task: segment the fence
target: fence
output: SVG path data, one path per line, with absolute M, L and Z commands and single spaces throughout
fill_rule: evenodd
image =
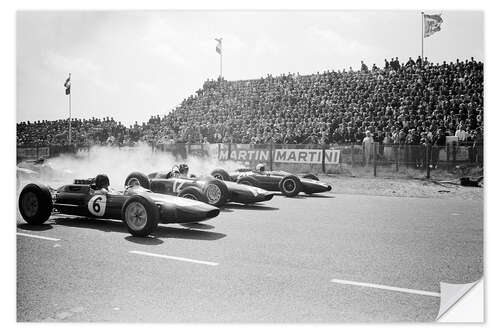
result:
M 449 171 L 459 166 L 480 167 L 483 162 L 483 146 L 460 146 L 453 144 L 444 146 L 426 145 L 383 145 L 376 143 L 368 145 L 294 145 L 286 144 L 262 145 L 224 144 L 219 146 L 218 160 L 228 160 L 239 161 L 252 168 L 259 163 L 265 163 L 269 169 L 283 169 L 296 172 L 337 173 L 343 170 L 366 169 L 373 170 L 373 175 L 377 177 L 377 171 L 396 172 L 410 170 L 425 172 L 429 179 L 431 170 L 442 170 Z
M 58 145 L 40 146 L 29 145 L 25 146 L 17 146 L 17 161 L 28 160 L 33 160 L 43 158 L 55 157 L 63 153 L 76 153 L 78 148 L 76 146 L 68 145 Z
M 428 177 L 435 170 L 453 171 L 457 166 L 482 167 L 483 161 L 483 146 L 464 146 L 449 144 L 445 146 L 425 145 L 385 145 L 374 143 L 367 145 L 329 145 L 269 144 L 188 144 L 178 143 L 157 145 L 151 147 L 153 153 L 171 153 L 179 162 L 189 157 L 211 158 L 220 161 L 235 161 L 253 169 L 258 163 L 263 163 L 271 170 L 285 170 L 297 173 L 321 173 L 358 172 L 371 173 L 375 176 L 381 172 L 392 173 L 405 172 L 411 170 L 423 173 Z M 57 156 L 62 153 L 75 153 L 81 150 L 88 150 L 88 147 L 65 146 L 44 146 L 42 147 L 18 147 L 17 152 L 18 160 Z

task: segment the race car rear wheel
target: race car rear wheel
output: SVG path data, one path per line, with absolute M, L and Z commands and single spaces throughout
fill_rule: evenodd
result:
M 122 219 L 126 224 L 129 232 L 134 236 L 141 237 L 145 237 L 152 233 L 157 228 L 159 216 L 159 211 L 155 204 L 151 199 L 138 195 L 134 195 L 126 201 L 122 208 Z
M 230 177 L 228 173 L 223 169 L 216 169 L 212 171 L 211 174 L 214 178 L 216 178 L 220 180 L 229 181 L 230 179 Z
M 125 181 L 125 186 L 126 186 L 130 185 L 128 184 L 131 179 L 136 178 L 139 182 L 142 188 L 150 189 L 150 181 L 148 177 L 144 174 L 140 172 L 132 172 L 132 173 L 128 175 Z
M 205 184 L 204 193 L 207 199 L 207 203 L 214 206 L 220 206 L 224 204 L 228 201 L 229 195 L 229 191 L 226 184 L 222 181 L 218 179 L 211 179 L 213 180 L 208 180 L 206 186 Z
M 302 189 L 302 185 L 298 177 L 297 177 L 293 175 L 289 175 L 285 177 L 280 181 L 279 186 L 280 190 L 285 196 L 290 197 L 296 196 Z
M 50 191 L 46 186 L 39 184 L 28 184 L 22 190 L 19 197 L 19 210 L 24 220 L 29 224 L 36 225 L 40 225 L 47 221 L 52 213 L 53 207 L 52 197 Z
M 197 188 L 193 187 L 188 187 L 182 190 L 181 190 L 178 196 L 181 197 L 188 199 L 206 202 L 208 201 L 206 197 L 203 193 L 202 191 Z
M 302 178 L 315 180 L 318 181 L 319 181 L 319 179 L 316 175 L 312 174 L 307 174 L 302 177 Z

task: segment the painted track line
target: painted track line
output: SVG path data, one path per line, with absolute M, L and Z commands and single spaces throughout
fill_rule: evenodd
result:
M 187 258 L 171 256 L 152 253 L 140 251 L 129 251 L 129 253 L 137 254 L 142 255 L 161 258 L 175 260 L 194 263 L 208 265 L 212 266 L 216 266 L 220 264 L 213 262 L 199 260 L 196 260 Z
M 60 241 L 60 239 L 48 237 L 35 235 L 23 233 L 16 232 L 16 235 L 21 236 L 27 237 L 40 239 L 52 241 Z
M 365 287 L 380 289 L 393 291 L 414 294 L 428 296 L 437 297 L 441 297 L 440 293 L 433 292 L 421 290 L 412 289 L 395 287 L 384 285 L 368 283 L 359 282 L 337 279 L 332 279 L 331 282 L 341 284 L 358 286 Z

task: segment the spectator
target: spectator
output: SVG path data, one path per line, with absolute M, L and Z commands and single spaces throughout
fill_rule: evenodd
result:
M 462 125 L 459 125 L 457 130 L 455 132 L 455 136 L 458 137 L 459 143 L 462 144 L 466 141 L 468 137 L 468 133 L 464 130 Z
M 362 61 L 361 62 L 361 72 L 366 73 L 368 72 L 368 68 L 366 64 Z

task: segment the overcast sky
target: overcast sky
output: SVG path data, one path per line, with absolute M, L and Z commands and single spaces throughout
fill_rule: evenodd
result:
M 421 14 L 417 11 L 199 11 L 69 12 L 32 11 L 17 13 L 17 120 L 61 119 L 68 117 L 68 101 L 63 85 L 68 73 L 72 72 L 72 111 L 74 117 L 83 118 L 110 116 L 127 124 L 148 119 L 150 115 L 165 114 L 201 87 L 207 78 L 215 79 L 219 72 L 219 56 L 215 51 L 215 37 L 223 37 L 223 76 L 229 80 L 246 79 L 291 72 L 305 74 L 352 67 L 358 70 L 362 59 L 370 66 L 374 63 L 381 67 L 385 58 L 397 57 L 406 61 L 409 56 L 416 57 L 421 53 Z M 465 59 L 472 57 L 484 61 L 483 12 L 459 11 L 442 11 L 442 31 L 425 39 L 424 52 L 430 61 Z

